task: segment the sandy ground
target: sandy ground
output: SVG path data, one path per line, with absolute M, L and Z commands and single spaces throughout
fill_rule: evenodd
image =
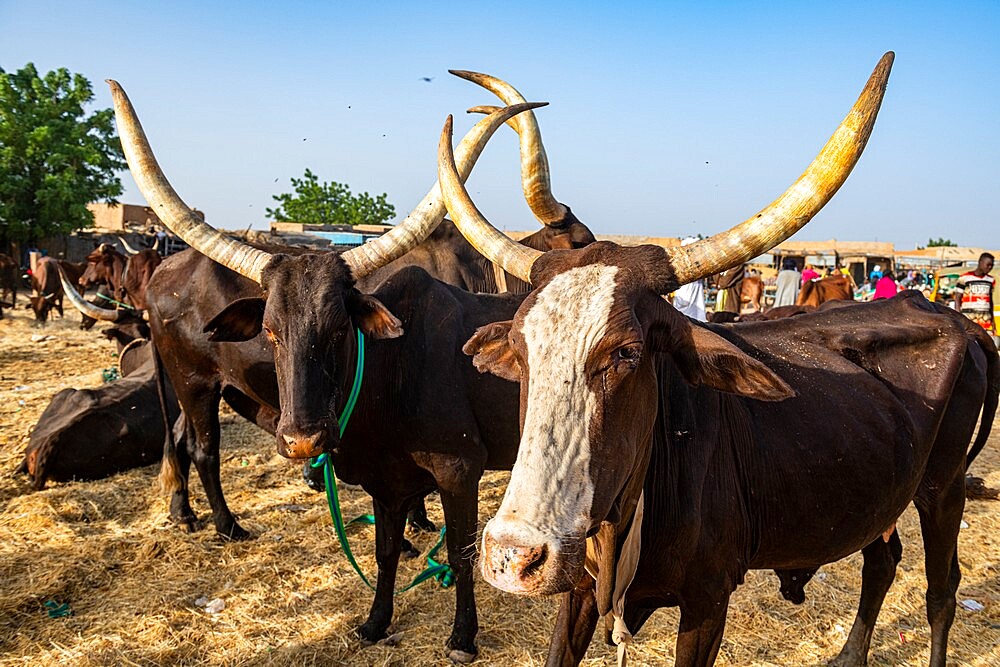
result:
M 77 330 L 77 313 L 38 331 L 22 309 L 0 321 L 0 665 L 447 665 L 443 643 L 450 631 L 455 595 L 431 582 L 398 597 L 392 631 L 401 633 L 398 645 L 362 647 L 352 630 L 364 620 L 372 598 L 338 548 L 323 498 L 301 484 L 298 466 L 276 455 L 272 438 L 230 414 L 224 414 L 222 478 L 230 505 L 256 539 L 243 543 L 224 543 L 209 528 L 188 536 L 168 523 L 166 502 L 156 488 L 154 466 L 97 482 L 58 484 L 34 494 L 25 479 L 14 474 L 31 429 L 53 393 L 64 387 L 91 387 L 101 384 L 100 370 L 115 364 L 114 346 L 96 333 Z M 733 598 L 719 665 L 821 665 L 836 655 L 852 622 L 860 585 L 860 555 L 826 567 L 808 586 L 806 603 L 796 607 L 779 598 L 777 578 L 770 572 L 753 572 Z M 973 599 L 986 607 L 981 611 L 959 610 L 951 636 L 950 664 L 1000 665 L 1000 502 L 978 502 L 968 505 L 959 547 L 963 578 L 959 599 Z M 911 508 L 898 523 L 904 546 L 903 562 L 882 611 L 869 660 L 874 665 L 926 665 L 930 650 L 925 613 L 922 547 L 915 513 Z M 525 599 L 503 594 L 479 580 L 477 586 L 481 628 L 479 665 L 542 665 L 556 609 L 555 599 Z M 661 609 L 636 638 L 631 665 L 671 664 L 677 612 Z M 496 510 L 508 475 L 492 472 L 482 482 L 481 523 Z M 375 575 L 373 528 L 350 528 L 353 548 L 367 573 Z M 973 468 L 992 486 L 1000 486 L 999 433 Z M 595 638 L 585 665 L 614 664 L 614 651 Z M 370 505 L 363 492 L 343 491 L 347 516 L 369 511 Z M 44 602 L 69 603 L 73 616 L 49 619 Z M 195 604 L 200 597 L 224 599 L 225 610 L 211 615 Z M 418 573 L 423 559 L 403 564 L 399 583 Z M 203 518 L 209 511 L 196 481 L 192 501 Z M 426 534 L 412 537 L 418 547 L 427 550 L 436 538 Z M 432 518 L 441 522 L 439 504 L 430 502 Z M 52 337 L 33 343 L 35 333 Z

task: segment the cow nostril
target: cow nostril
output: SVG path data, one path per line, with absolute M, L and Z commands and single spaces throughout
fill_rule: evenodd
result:
M 536 575 L 544 566 L 547 560 L 548 550 L 546 546 L 542 546 L 523 550 L 522 553 L 516 555 L 518 576 L 522 580 L 528 579 Z

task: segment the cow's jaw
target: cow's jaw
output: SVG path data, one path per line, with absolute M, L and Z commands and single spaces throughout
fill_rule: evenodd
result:
M 585 370 L 588 357 L 606 334 L 615 292 L 617 267 L 593 263 L 561 273 L 540 289 L 524 318 L 521 328 L 529 367 L 526 411 L 518 456 L 501 507 L 484 529 L 482 569 L 485 578 L 493 585 L 508 592 L 531 595 L 549 594 L 569 589 L 575 583 L 583 563 L 585 536 L 590 526 L 594 487 L 590 472 L 590 424 L 599 400 L 588 384 Z

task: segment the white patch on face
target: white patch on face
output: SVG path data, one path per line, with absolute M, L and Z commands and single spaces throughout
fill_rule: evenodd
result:
M 523 333 L 530 367 L 526 415 L 517 461 L 497 517 L 490 522 L 499 531 L 526 539 L 530 536 L 548 541 L 563 536 L 581 534 L 589 528 L 593 489 L 589 468 L 590 456 L 589 427 L 598 399 L 588 387 L 585 364 L 590 354 L 607 332 L 618 270 L 617 266 L 589 265 L 562 273 L 541 289 L 524 320 Z

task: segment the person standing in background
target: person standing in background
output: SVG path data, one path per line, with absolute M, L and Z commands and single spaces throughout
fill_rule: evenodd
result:
M 994 256 L 989 253 L 984 253 L 979 257 L 977 268 L 960 276 L 954 290 L 955 309 L 984 328 L 996 341 L 997 335 L 994 318 L 994 311 L 993 294 L 996 282 L 994 277 L 990 275 L 994 265 Z
M 676 290 L 673 297 L 673 305 L 681 313 L 693 319 L 703 322 L 707 321 L 704 287 L 704 281 L 700 279 L 691 283 L 687 283 Z M 686 246 L 697 241 L 696 237 L 688 237 L 682 241 L 681 245 Z
M 798 271 L 794 260 L 787 258 L 783 260 L 782 269 L 778 274 L 776 280 L 776 290 L 775 299 L 773 307 L 788 306 L 796 303 L 802 282 L 802 274 Z
M 820 278 L 820 274 L 814 270 L 811 265 L 807 264 L 802 272 L 801 277 L 801 284 L 804 284 L 809 281 Z
M 899 291 L 899 287 L 895 280 L 893 273 L 887 269 L 875 285 L 875 291 L 873 296 L 873 300 L 890 298 L 896 295 Z

